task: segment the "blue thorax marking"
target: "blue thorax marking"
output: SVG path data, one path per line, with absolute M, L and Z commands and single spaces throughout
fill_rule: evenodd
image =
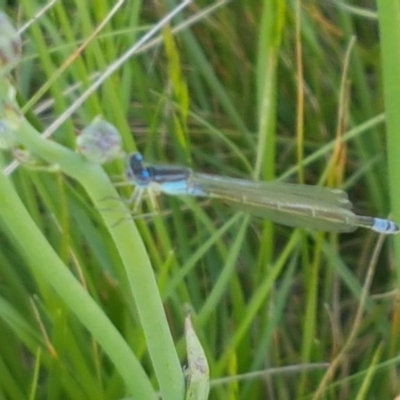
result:
M 135 184 L 143 189 L 148 188 L 155 191 L 162 192 L 172 195 L 184 195 L 201 196 L 205 195 L 203 191 L 191 184 L 191 179 L 192 171 L 188 168 L 177 166 L 143 166 L 143 157 L 138 153 L 134 153 L 129 157 L 128 162 L 127 175 Z

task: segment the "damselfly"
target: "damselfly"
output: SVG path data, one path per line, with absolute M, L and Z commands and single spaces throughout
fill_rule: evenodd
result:
M 138 153 L 132 153 L 128 158 L 127 177 L 136 187 L 136 193 L 150 190 L 158 193 L 162 192 L 171 195 L 185 195 L 218 199 L 241 210 L 266 219 L 282 224 L 297 227 L 310 228 L 323 231 L 350 232 L 359 227 L 367 228 L 383 234 L 394 234 L 399 232 L 399 226 L 394 222 L 384 219 L 357 215 L 351 210 L 352 205 L 348 198 L 347 193 L 341 190 L 308 185 L 276 182 L 253 181 L 200 173 L 196 173 L 189 168 L 180 166 L 144 165 L 142 156 Z

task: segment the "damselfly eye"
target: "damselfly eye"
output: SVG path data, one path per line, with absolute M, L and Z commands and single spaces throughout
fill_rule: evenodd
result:
M 143 158 L 141 154 L 139 153 L 133 153 L 131 156 L 131 162 L 137 163 L 141 163 L 143 162 Z
M 142 186 L 146 186 L 149 184 L 151 179 L 149 171 L 146 169 L 141 169 L 141 170 L 136 172 L 135 175 L 135 180 L 137 184 Z

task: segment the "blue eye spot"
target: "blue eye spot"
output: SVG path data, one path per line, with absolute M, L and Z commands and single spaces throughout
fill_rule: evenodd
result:
M 144 187 L 148 186 L 151 180 L 151 176 L 150 172 L 146 169 L 145 168 L 138 171 L 135 174 L 135 180 L 137 185 Z
M 141 154 L 139 153 L 135 153 L 132 155 L 132 159 L 136 162 L 142 162 L 143 160 L 143 158 Z
M 148 170 L 145 169 L 141 171 L 140 175 L 140 179 L 144 179 L 145 180 L 149 178 L 150 174 L 149 174 Z

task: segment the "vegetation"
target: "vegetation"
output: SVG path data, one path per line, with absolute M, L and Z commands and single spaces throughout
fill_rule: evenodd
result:
M 361 229 L 341 235 L 287 227 L 242 214 L 213 200 L 162 196 L 144 199 L 139 213 L 130 213 L 133 187 L 125 178 L 125 155 L 101 166 L 76 151 L 76 137 L 99 115 L 119 130 L 125 154 L 139 150 L 147 161 L 185 165 L 199 171 L 248 179 L 281 180 L 342 188 L 348 192 L 357 214 L 388 217 L 400 223 L 400 137 L 399 132 L 400 11 L 397 0 L 359 1 L 356 7 L 344 1 L 281 0 L 245 1 L 113 1 L 81 2 L 57 1 L 44 10 L 41 1 L 20 0 L 18 6 L 2 8 L 14 25 L 22 29 L 22 54 L 20 60 L 14 32 L 0 19 L 0 49 L 8 48 L 7 56 L 2 58 L 0 135 L 2 171 L 0 175 L 0 285 L 0 398 L 15 399 L 183 399 L 188 351 L 185 344 L 187 309 L 207 360 L 211 382 L 209 399 L 351 399 L 394 398 L 400 392 L 397 376 L 399 345 L 398 267 L 400 263 L 400 239 Z M 207 388 L 194 395 L 188 398 L 207 399 Z M 201 360 L 201 379 L 206 379 L 206 362 Z

